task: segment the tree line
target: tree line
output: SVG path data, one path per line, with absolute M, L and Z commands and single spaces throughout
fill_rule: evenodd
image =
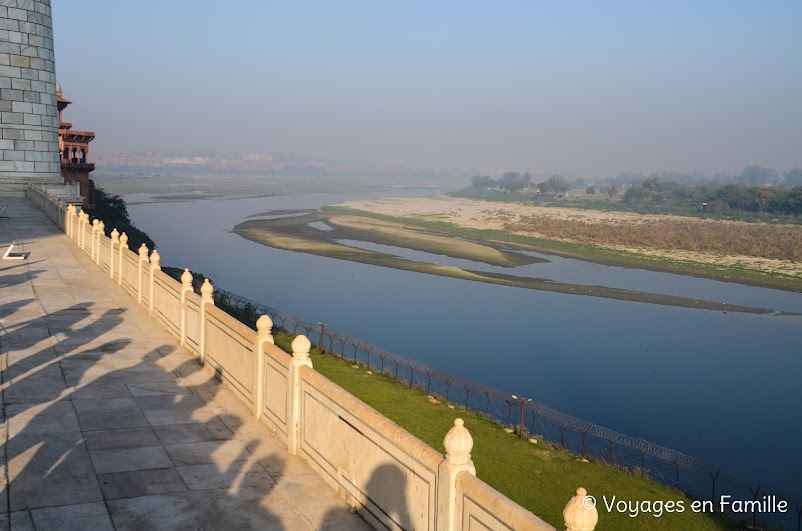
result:
M 531 175 L 528 173 L 521 174 L 517 172 L 505 172 L 500 179 L 496 180 L 488 176 L 475 176 L 471 178 L 471 183 L 473 188 L 484 189 L 496 189 L 512 193 L 521 192 L 526 188 L 538 193 L 550 195 L 557 195 L 567 193 L 573 185 L 563 177 L 555 174 L 545 181 L 536 183 L 532 181 Z
M 143 242 L 151 250 L 155 249 L 155 243 L 149 235 L 137 227 L 130 218 L 127 210 L 127 206 L 124 199 L 117 195 L 107 193 L 102 188 L 94 188 L 94 199 L 95 207 L 91 217 L 92 219 L 97 218 L 103 221 L 109 233 L 115 227 L 121 235 L 124 231 L 128 237 L 128 246 L 136 253 Z
M 571 182 L 559 175 L 554 175 L 541 182 L 534 182 L 530 173 L 506 172 L 498 180 L 487 176 L 472 176 L 471 188 L 475 190 L 492 190 L 510 193 L 528 193 L 536 196 L 561 197 L 573 188 L 583 188 L 589 197 L 600 191 L 615 199 L 624 190 L 620 205 L 647 211 L 682 211 L 686 212 L 705 211 L 717 214 L 758 213 L 799 216 L 802 212 L 802 169 L 796 167 L 782 173 L 773 169 L 754 166 L 748 166 L 738 175 L 717 174 L 713 180 L 705 179 L 703 174 L 645 174 L 625 173 L 613 178 L 608 178 L 585 188 L 585 179 L 578 178 Z M 677 177 L 682 183 L 665 177 Z
M 771 168 L 767 168 L 754 165 L 750 165 L 743 168 L 741 172 L 732 174 L 720 172 L 715 173 L 709 176 L 702 172 L 683 173 L 673 172 L 649 173 L 622 172 L 616 176 L 593 180 L 599 184 L 614 185 L 627 185 L 631 183 L 657 177 L 666 182 L 674 182 L 687 185 L 707 185 L 745 184 L 751 186 L 763 186 L 767 185 L 784 188 L 791 188 L 797 186 L 802 186 L 802 168 L 795 167 L 783 172 Z
M 701 210 L 707 210 L 714 213 L 725 214 L 736 211 L 755 213 L 770 213 L 788 215 L 802 215 L 802 185 L 789 188 L 782 188 L 771 186 L 750 186 L 746 184 L 727 184 L 722 186 L 710 185 L 683 185 L 672 181 L 664 182 L 657 176 L 640 181 L 633 182 L 623 195 L 622 201 L 631 205 L 659 205 L 668 207 Z

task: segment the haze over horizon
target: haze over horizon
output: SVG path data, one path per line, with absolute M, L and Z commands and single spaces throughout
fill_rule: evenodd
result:
M 97 154 L 117 152 L 260 152 L 311 160 L 354 161 L 398 167 L 430 167 L 607 176 L 624 171 L 737 172 L 748 164 L 785 170 L 802 164 L 802 42 L 798 30 L 802 17 L 802 2 L 548 3 L 509 2 L 503 3 L 454 2 L 394 4 L 359 2 L 273 4 L 247 0 L 225 4 L 203 0 L 192 2 L 107 2 L 74 0 L 52 3 L 57 73 L 66 97 L 74 102 L 65 115 L 78 128 L 98 132 L 91 150 Z

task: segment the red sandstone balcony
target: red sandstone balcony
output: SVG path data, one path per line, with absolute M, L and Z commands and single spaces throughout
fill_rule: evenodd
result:
M 95 167 L 95 163 L 77 162 L 67 162 L 62 159 L 61 164 L 61 171 L 88 173 L 94 171 Z

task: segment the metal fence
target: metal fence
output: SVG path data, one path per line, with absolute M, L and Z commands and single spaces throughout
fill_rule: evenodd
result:
M 231 292 L 215 288 L 214 297 L 216 305 L 249 326 L 254 327 L 259 316 L 265 314 L 271 317 L 275 329 L 294 335 L 301 333 L 316 341 L 322 353 L 336 356 L 372 371 L 380 372 L 408 386 L 419 389 L 432 398 L 455 408 L 464 408 L 492 420 L 521 437 L 531 438 L 557 446 L 581 459 L 603 462 L 637 476 L 649 478 L 675 488 L 698 500 L 711 500 L 716 511 L 720 509 L 718 496 L 730 494 L 732 500 L 760 500 L 769 494 L 788 502 L 788 510 L 785 514 L 757 512 L 733 515 L 752 525 L 782 525 L 787 529 L 802 529 L 802 497 L 738 479 L 681 452 L 617 432 L 555 410 L 533 400 L 523 399 L 489 386 L 469 381 L 417 360 L 402 356 L 352 336 L 339 332 L 324 324 L 305 321 Z

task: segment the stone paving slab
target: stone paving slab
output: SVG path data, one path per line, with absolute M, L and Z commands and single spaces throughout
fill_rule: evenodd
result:
M 31 511 L 31 515 L 35 529 L 57 529 L 61 531 L 83 531 L 87 530 L 100 531 L 112 531 L 114 528 L 105 506 L 103 503 L 93 503 L 89 504 L 73 505 L 66 506 L 46 508 Z
M 285 443 L 252 418 L 249 410 L 139 307 L 133 299 L 111 280 L 40 212 L 23 198 L 2 198 L 11 219 L 0 221 L 0 249 L 15 240 L 30 256 L 24 263 L 0 262 L 0 367 L 2 371 L 2 441 L 0 493 L 0 530 L 250 529 L 281 530 L 370 528 L 302 460 L 287 453 Z
M 131 498 L 149 495 L 175 493 L 189 490 L 187 484 L 174 466 L 168 468 L 140 470 L 102 474 L 97 475 L 105 498 L 109 500 Z
M 252 487 L 257 488 L 264 485 L 275 484 L 275 480 L 262 468 L 248 461 L 237 461 L 221 468 L 217 463 L 186 466 L 178 466 L 177 470 L 187 487 L 191 490 L 236 489 L 243 487 Z
M 9 485 L 5 486 L 9 491 L 10 511 L 88 502 L 103 501 L 94 470 L 80 431 L 72 432 L 55 432 L 48 434 L 17 435 L 9 438 L 6 447 Z

